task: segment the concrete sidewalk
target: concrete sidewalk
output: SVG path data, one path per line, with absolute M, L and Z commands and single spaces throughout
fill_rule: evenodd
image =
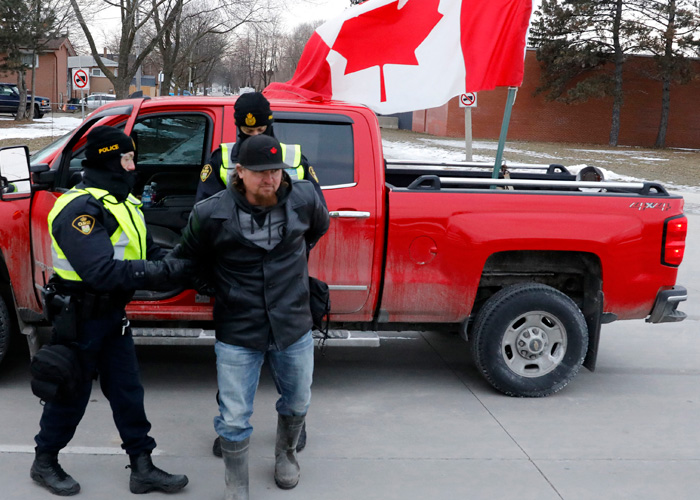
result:
M 562 392 L 542 399 L 515 399 L 494 392 L 470 363 L 466 344 L 456 336 L 416 332 L 385 334 L 379 348 L 328 348 L 324 355 L 317 353 L 312 407 L 308 419 L 308 446 L 300 455 L 303 476 L 298 487 L 289 491 L 278 490 L 273 481 L 276 391 L 265 372 L 256 400 L 251 447 L 251 499 L 355 500 L 496 499 L 519 500 L 700 499 L 700 269 L 700 217 L 690 214 L 688 244 L 677 282 L 689 289 L 689 300 L 681 305 L 689 319 L 680 323 L 652 325 L 639 320 L 616 322 L 603 327 L 596 373 L 583 370 Z M 213 348 L 143 346 L 138 348 L 146 394 L 147 410 L 158 445 L 155 463 L 168 471 L 189 474 L 191 484 L 174 499 L 223 499 L 223 462 L 211 454 L 216 385 Z M 30 480 L 29 473 L 41 407 L 30 391 L 27 353 L 0 366 L 0 500 L 36 500 L 55 498 Z M 129 499 L 127 457 L 122 453 L 107 401 L 96 386 L 87 413 L 61 463 L 83 485 L 79 498 L 87 500 Z
M 656 331 L 651 325 L 622 321 L 605 329 L 597 373 L 583 372 L 562 392 L 544 399 L 514 399 L 495 393 L 470 365 L 460 338 L 437 334 L 403 333 L 386 336 L 380 348 L 333 348 L 317 358 L 312 409 L 308 419 L 309 445 L 300 455 L 303 477 L 297 489 L 280 491 L 272 480 L 275 424 L 275 389 L 265 374 L 257 399 L 251 450 L 251 499 L 369 499 L 396 500 L 469 498 L 476 499 L 695 499 L 700 488 L 700 431 L 697 426 L 700 346 L 694 329 Z M 167 471 L 188 473 L 191 483 L 177 498 L 214 499 L 223 498 L 223 463 L 209 451 L 214 435 L 211 421 L 215 411 L 214 357 L 209 348 L 148 348 L 140 348 L 148 411 L 159 446 L 155 462 Z M 0 412 L 0 479 L 3 500 L 53 498 L 27 477 L 41 408 L 29 391 L 25 365 L 17 363 L 0 380 L 3 402 Z M 104 500 L 130 498 L 126 465 L 106 401 L 96 389 L 85 418 L 61 463 L 83 485 L 80 498 Z

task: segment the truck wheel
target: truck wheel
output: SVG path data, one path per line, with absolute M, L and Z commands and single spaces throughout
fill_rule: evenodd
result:
M 477 368 L 493 387 L 509 396 L 524 397 L 541 397 L 555 393 L 567 385 L 579 371 L 585 356 L 588 344 L 588 332 L 584 317 L 577 305 L 568 296 L 549 286 L 533 283 L 526 283 L 506 287 L 492 296 L 477 314 L 473 331 L 472 353 Z
M 5 356 L 9 347 L 12 327 L 8 310 L 3 297 L 0 296 L 0 363 Z
M 40 110 L 39 106 L 35 104 L 34 109 L 33 118 L 38 119 L 42 118 L 43 117 L 43 113 Z

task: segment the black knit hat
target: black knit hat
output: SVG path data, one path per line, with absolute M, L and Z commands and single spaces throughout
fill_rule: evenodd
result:
M 107 163 L 121 155 L 135 150 L 134 142 L 131 138 L 118 129 L 110 126 L 99 126 L 90 131 L 88 135 L 85 150 L 85 154 L 86 160 L 91 167 L 96 168 L 103 166 L 107 169 Z
M 262 134 L 248 138 L 242 145 L 239 152 L 238 162 L 247 169 L 255 171 L 260 171 L 287 168 L 288 166 L 283 161 L 282 149 L 279 142 L 276 138 Z
M 272 123 L 273 119 L 269 101 L 259 92 L 244 93 L 238 98 L 234 105 L 234 120 L 237 127 L 246 126 L 251 127 L 268 126 Z

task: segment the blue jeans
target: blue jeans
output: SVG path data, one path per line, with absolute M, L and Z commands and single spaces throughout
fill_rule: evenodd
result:
M 217 359 L 217 374 L 220 404 L 219 405 L 220 415 L 214 418 L 214 426 L 217 433 L 227 441 L 241 441 L 249 437 L 253 430 L 249 420 L 253 412 L 253 402 L 259 381 L 261 369 L 266 353 L 257 350 L 229 344 L 217 341 L 215 347 Z M 272 374 L 277 381 L 280 397 L 276 403 L 277 412 L 282 415 L 291 416 L 306 415 L 310 403 L 314 361 L 314 346 L 311 330 L 296 342 L 282 351 L 276 350 L 272 345 L 267 352 Z

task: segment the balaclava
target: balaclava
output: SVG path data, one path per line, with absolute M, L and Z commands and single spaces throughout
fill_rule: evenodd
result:
M 121 156 L 135 150 L 133 140 L 119 129 L 108 126 L 99 126 L 90 131 L 88 135 L 85 150 L 86 159 L 82 162 L 84 169 L 84 183 L 89 187 L 95 187 L 107 190 L 121 202 L 125 200 L 133 187 L 136 179 L 135 172 L 128 172 L 121 165 Z

